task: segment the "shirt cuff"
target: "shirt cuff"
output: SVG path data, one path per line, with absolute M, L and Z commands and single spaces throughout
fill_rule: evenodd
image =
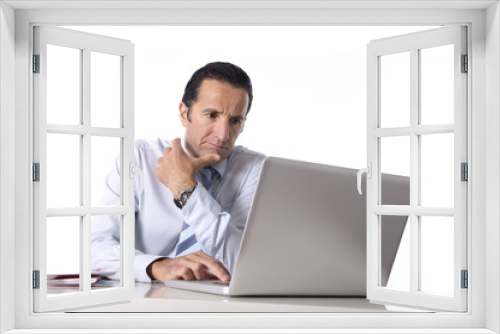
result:
M 195 225 L 199 222 L 206 221 L 206 220 L 211 221 L 211 218 L 217 218 L 222 208 L 216 200 L 212 196 L 203 186 L 200 182 L 182 210 L 182 216 L 184 221 L 189 225 Z M 200 210 L 200 208 L 205 208 L 204 210 Z M 212 216 L 209 218 L 206 216 L 208 215 Z
M 135 258 L 135 279 L 136 281 L 147 282 L 151 282 L 153 281 L 149 276 L 146 271 L 148 266 L 153 262 L 164 257 L 156 255 L 140 254 L 142 255 L 136 255 Z

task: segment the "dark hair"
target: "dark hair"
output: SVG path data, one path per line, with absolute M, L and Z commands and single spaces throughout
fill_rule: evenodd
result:
M 225 62 L 212 62 L 214 63 L 209 63 L 195 72 L 190 79 L 187 84 L 181 101 L 188 107 L 188 120 L 190 120 L 189 116 L 193 102 L 197 101 L 200 86 L 205 79 L 213 79 L 224 83 L 228 83 L 234 87 L 244 89 L 247 93 L 249 98 L 249 102 L 246 115 L 249 112 L 252 104 L 253 97 L 252 88 L 252 84 L 250 79 L 246 72 L 239 67 L 233 64 Z

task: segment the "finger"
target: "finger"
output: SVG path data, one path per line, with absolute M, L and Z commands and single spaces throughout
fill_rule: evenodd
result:
M 209 154 L 211 155 L 206 155 L 195 159 L 195 163 L 199 166 L 200 169 L 206 166 L 208 166 L 216 163 L 220 161 L 220 156 L 216 154 Z
M 182 269 L 182 273 L 185 274 L 184 271 L 190 271 L 188 275 L 194 279 L 199 281 L 205 279 L 207 270 L 206 266 L 201 262 L 199 261 L 199 257 L 192 253 L 187 255 L 177 258 L 178 262 L 177 265 L 180 272 Z
M 172 148 L 177 149 L 182 149 L 181 142 L 180 138 L 176 138 L 172 140 Z
M 198 261 L 204 265 L 214 275 L 221 281 L 230 281 L 231 276 L 228 270 L 224 266 L 221 262 L 210 256 L 201 251 L 192 254 L 198 257 Z
M 181 140 L 178 138 L 177 138 L 172 141 L 171 153 L 174 154 L 174 152 L 177 156 L 178 157 L 185 157 L 187 158 L 188 156 L 184 150 L 181 144 Z
M 187 281 L 191 281 L 195 280 L 195 276 L 189 267 L 181 267 L 178 269 L 177 276 L 180 278 Z
M 162 173 L 159 168 L 155 168 L 153 171 L 153 172 L 158 180 L 163 183 L 165 179 Z
M 172 148 L 170 147 L 165 147 L 164 150 L 164 156 L 170 155 L 168 154 L 171 152 Z
M 218 278 L 217 276 L 207 271 L 205 271 L 205 277 L 202 279 L 207 280 L 217 280 Z
M 206 268 L 203 264 L 194 260 L 195 261 L 190 261 L 186 262 L 186 264 L 194 275 L 195 279 L 199 281 L 204 279 L 205 278 Z
M 164 159 L 164 157 L 159 157 L 158 160 L 158 165 L 162 164 Z

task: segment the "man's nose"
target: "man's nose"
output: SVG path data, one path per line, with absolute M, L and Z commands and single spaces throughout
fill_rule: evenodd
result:
M 225 121 L 221 120 L 222 121 L 217 122 L 216 127 L 215 125 L 214 133 L 217 138 L 223 142 L 227 141 L 229 137 L 229 122 L 224 120 Z

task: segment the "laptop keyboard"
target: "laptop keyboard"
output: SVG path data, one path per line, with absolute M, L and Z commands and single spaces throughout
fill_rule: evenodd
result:
M 217 280 L 209 280 L 207 281 L 203 281 L 201 282 L 205 282 L 209 284 L 224 286 L 229 286 L 230 281 L 226 282 L 225 282 Z

